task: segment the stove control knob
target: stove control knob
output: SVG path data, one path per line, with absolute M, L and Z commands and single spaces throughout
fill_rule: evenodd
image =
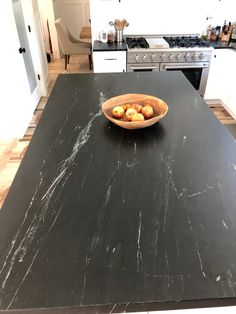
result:
M 190 53 L 185 53 L 184 56 L 185 61 L 188 61 L 190 58 Z
M 192 59 L 195 60 L 196 60 L 198 55 L 196 54 L 198 53 L 194 53 L 192 56 Z
M 165 57 L 165 54 L 163 52 L 160 56 L 160 59 L 163 61 Z
M 177 61 L 179 61 L 181 57 L 181 54 L 178 53 L 175 57 Z
M 155 58 L 155 54 L 151 54 L 150 58 L 153 62 Z
M 174 56 L 172 53 L 168 56 L 169 60 L 172 60 Z
M 205 58 L 205 54 L 204 53 L 200 53 L 199 58 L 201 60 L 203 60 Z
M 138 61 L 139 60 L 139 56 L 137 55 L 134 57 L 135 61 Z
M 147 60 L 147 56 L 145 54 L 143 57 L 143 61 L 146 61 Z

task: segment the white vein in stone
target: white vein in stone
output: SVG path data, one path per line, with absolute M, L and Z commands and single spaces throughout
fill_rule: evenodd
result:
M 106 192 L 106 198 L 105 202 L 107 205 L 110 200 L 111 190 L 111 186 L 110 184 Z
M 117 169 L 119 169 L 121 164 L 123 163 L 119 160 L 117 160 Z
M 188 194 L 187 197 L 189 198 L 201 195 L 202 194 L 208 192 L 208 190 L 210 190 L 215 189 L 207 184 L 205 189 L 201 191 L 195 192 L 197 193 Z
M 235 283 L 234 281 L 232 282 L 233 277 L 231 272 L 232 271 L 228 270 L 226 275 L 228 287 L 229 287 L 231 293 L 234 294 L 235 294 L 234 283 Z
M 168 255 L 166 251 L 165 252 L 165 259 L 167 268 L 169 268 L 169 264 Z
M 41 186 L 42 182 L 42 175 L 40 170 L 40 181 L 38 185 L 36 187 L 35 191 L 28 207 L 24 216 L 24 218 L 12 241 L 11 244 L 11 246 L 3 263 L 3 265 L 0 271 L 0 275 L 1 274 L 5 267 L 7 263 L 9 257 L 13 250 L 18 237 L 25 223 L 34 200 L 40 186 Z M 4 285 L 3 286 L 4 288 Z
M 3 265 L 0 271 L 0 275 L 1 274 L 7 265 L 8 260 L 13 250 L 18 237 L 26 221 L 31 208 L 34 200 L 41 185 L 43 180 L 41 171 L 39 172 L 40 176 L 40 180 L 39 183 L 36 187 L 35 191 L 28 207 L 24 216 L 24 218 L 19 228 L 16 233 L 12 242 L 11 241 L 11 246 L 3 263 Z M 0 289 L 0 293 L 5 287 L 5 285 L 11 273 L 11 271 L 17 259 L 18 258 L 16 258 L 19 253 L 19 252 L 26 251 L 26 247 L 22 246 L 26 238 L 28 230 L 32 230 L 32 223 L 31 221 L 30 227 L 27 229 L 26 236 L 21 240 L 20 244 L 16 250 L 15 250 L 10 262 L 10 265 L 4 280 Z M 32 231 L 30 235 L 32 238 Z M 22 261 L 22 258 L 20 258 L 20 261 Z M 34 216 L 33 223 L 35 218 Z
M 85 271 L 83 281 L 83 287 L 81 299 L 80 305 L 84 304 L 83 303 L 83 302 L 85 291 L 87 278 L 87 274 Z
M 38 248 L 32 259 L 32 260 L 25 274 L 16 290 L 9 304 L 6 309 L 8 310 L 13 302 L 22 285 L 25 280 L 27 276 L 30 272 L 36 258 L 38 254 L 40 249 Z M 42 240 L 42 245 L 43 245 L 48 236 L 48 235 L 54 226 L 63 207 L 63 205 L 62 204 L 58 211 L 50 227 L 44 237 L 43 242 Z
M 90 136 L 90 130 L 94 120 L 102 114 L 100 110 L 95 114 L 94 114 L 87 124 L 84 129 L 81 130 L 73 147 L 71 155 L 67 157 L 65 161 L 61 163 L 61 167 L 59 169 L 59 174 L 56 175 L 49 187 L 41 199 L 42 201 L 41 208 L 37 211 L 40 213 L 36 220 L 33 220 L 34 224 L 33 226 L 30 226 L 17 249 L 15 251 L 11 259 L 9 267 L 6 275 L 1 287 L 0 292 L 4 289 L 7 281 L 11 273 L 12 268 L 18 259 L 17 258 L 19 252 L 24 252 L 19 260 L 22 262 L 23 257 L 26 253 L 27 249 L 32 242 L 36 233 L 40 228 L 44 222 L 45 216 L 47 212 L 50 203 L 55 191 L 59 184 L 63 179 L 67 180 L 66 173 L 69 165 L 71 165 L 78 154 L 80 150 L 87 142 Z M 17 233 L 12 242 L 12 244 L 2 268 L 1 273 L 6 266 L 8 259 L 14 247 L 16 241 L 21 229 L 25 222 L 29 211 L 37 194 L 39 188 L 42 182 L 41 176 L 40 178 L 39 186 L 37 187 L 30 204 L 26 212 L 25 217 Z M 103 94 L 100 94 L 99 103 L 99 107 L 104 99 Z M 42 165 L 46 164 L 44 160 Z M 60 195 L 60 190 L 57 195 Z M 26 243 L 27 247 L 23 245 Z M 49 231 L 52 229 L 50 227 Z M 23 279 L 26 277 L 24 275 Z
M 76 103 L 77 103 L 78 99 L 77 95 L 79 90 L 81 90 L 77 87 L 76 86 L 74 96 L 73 100 L 74 99 L 68 111 L 66 112 L 64 122 L 62 126 L 59 131 L 60 136 L 61 134 L 63 129 L 67 123 L 69 119 L 69 115 L 73 108 Z
M 218 187 L 220 192 L 222 193 L 220 194 L 223 194 L 222 187 L 222 186 L 219 180 L 219 176 L 220 175 L 216 174 L 217 182 Z
M 195 246 L 197 253 L 198 258 L 200 266 L 200 267 L 203 277 L 206 277 L 206 275 L 203 269 L 203 266 L 201 257 L 198 246 L 197 241 L 195 241 Z
M 220 281 L 221 277 L 220 274 L 218 277 L 217 275 L 216 282 Z
M 165 233 L 166 229 L 167 213 L 169 202 L 169 193 L 170 193 L 169 189 L 170 185 L 173 180 L 172 181 L 172 176 L 173 174 L 171 169 L 169 165 L 163 157 L 162 153 L 160 157 L 162 162 L 163 162 L 167 169 L 169 174 L 169 178 L 168 176 L 167 181 L 165 184 L 164 199 L 165 200 L 164 205 L 164 209 L 163 226 L 163 233 Z
M 125 202 L 125 191 L 123 189 L 122 194 L 122 201 L 124 205 Z
M 128 168 L 132 168 L 136 166 L 137 164 L 137 162 L 133 161 L 135 162 L 129 163 L 128 160 L 126 164 Z
M 110 314 L 111 314 L 115 308 L 116 306 L 116 305 L 115 303 L 110 312 Z
M 91 162 L 92 164 L 93 154 L 91 153 L 89 161 L 87 165 L 87 167 L 82 181 L 80 191 L 81 193 L 83 190 L 84 186 L 88 173 L 88 172 L 90 168 Z
M 139 213 L 139 224 L 138 231 L 137 246 L 137 269 L 138 273 L 140 269 L 140 262 L 142 258 L 140 243 L 141 232 L 142 224 L 142 219 L 141 210 Z
M 179 246 L 179 242 L 180 241 L 176 240 L 176 246 L 177 254 L 180 258 L 180 251 Z
M 222 223 L 225 229 L 228 229 L 228 226 L 222 218 Z

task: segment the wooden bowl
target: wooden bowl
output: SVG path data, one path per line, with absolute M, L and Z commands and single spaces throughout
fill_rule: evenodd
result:
M 105 116 L 111 121 L 115 124 L 123 128 L 130 129 L 138 129 L 147 127 L 153 125 L 165 116 L 168 110 L 168 105 L 162 100 L 158 98 L 149 95 L 141 94 L 123 94 L 125 95 L 120 95 L 109 99 L 102 104 L 102 110 Z M 139 105 L 150 104 L 153 108 L 154 114 L 152 118 L 141 121 L 129 121 L 126 117 L 119 119 L 113 118 L 112 111 L 114 107 L 119 105 L 123 105 L 125 104 L 141 104 Z

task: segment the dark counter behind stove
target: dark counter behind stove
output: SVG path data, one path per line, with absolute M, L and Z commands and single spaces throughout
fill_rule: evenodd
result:
M 203 306 L 206 299 L 212 307 L 219 301 L 224 304 L 235 304 L 236 288 L 236 201 L 235 197 L 236 175 L 236 145 L 234 139 L 215 117 L 198 93 L 181 73 L 155 72 L 151 73 L 81 74 L 60 75 L 54 87 L 42 117 L 23 160 L 0 214 L 0 309 L 34 309 L 63 308 L 92 313 L 91 306 L 97 311 L 142 310 L 185 306 L 191 300 L 191 306 Z M 125 130 L 109 122 L 100 111 L 102 103 L 110 97 L 127 93 L 143 93 L 159 97 L 168 103 L 169 111 L 165 118 L 151 127 L 138 130 Z

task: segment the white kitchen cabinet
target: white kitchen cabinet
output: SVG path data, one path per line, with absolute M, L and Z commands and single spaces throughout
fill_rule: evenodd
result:
M 126 72 L 126 51 L 94 51 L 93 54 L 93 60 L 94 72 L 97 73 L 119 72 Z
M 227 99 L 225 102 L 226 109 L 227 109 L 232 116 L 236 119 L 236 95 L 235 88 L 236 68 L 236 50 L 232 49 L 228 49 L 229 51 L 228 58 L 228 62 L 229 66 L 227 79 L 229 83 L 229 90 Z
M 228 102 L 226 106 L 229 112 L 233 117 L 236 121 L 236 96 L 235 87 L 232 86 L 229 93 Z
M 228 97 L 227 101 L 226 106 L 228 110 L 235 119 L 236 119 L 236 93 L 235 88 L 236 88 L 235 84 L 236 78 L 236 50 L 232 50 L 232 55 L 230 69 L 230 77 L 229 75 L 230 83 L 230 88 Z
M 227 98 L 228 96 L 229 88 L 227 84 L 226 85 L 226 80 L 228 83 L 227 76 L 228 68 L 227 53 L 228 49 L 215 49 L 213 52 L 211 60 L 209 72 L 204 99 L 220 99 L 224 102 Z
M 236 118 L 236 106 L 235 85 L 234 80 L 235 82 L 236 68 L 236 50 L 232 49 L 215 49 L 212 57 L 211 62 L 207 84 L 204 99 L 208 100 L 211 99 L 220 99 L 231 114 Z

